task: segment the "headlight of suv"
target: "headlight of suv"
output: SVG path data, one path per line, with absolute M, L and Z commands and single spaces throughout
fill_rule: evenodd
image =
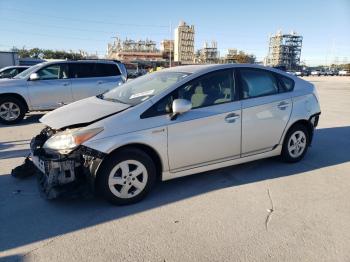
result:
M 43 146 L 43 148 L 51 150 L 68 152 L 74 149 L 81 144 L 95 136 L 103 130 L 103 128 L 95 128 L 91 129 L 83 130 L 77 129 L 73 129 L 64 131 L 56 134 L 47 140 Z

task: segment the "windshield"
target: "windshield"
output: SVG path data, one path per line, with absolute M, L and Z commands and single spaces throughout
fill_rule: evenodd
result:
M 160 93 L 168 88 L 175 83 L 185 78 L 190 73 L 174 72 L 165 72 L 157 72 L 146 75 L 130 81 L 100 96 L 100 98 L 111 101 L 119 102 L 132 105 L 136 105 Z
M 32 66 L 25 70 L 20 73 L 13 78 L 15 79 L 23 79 L 29 77 L 29 75 L 36 71 L 41 65 L 42 64 L 39 64 Z

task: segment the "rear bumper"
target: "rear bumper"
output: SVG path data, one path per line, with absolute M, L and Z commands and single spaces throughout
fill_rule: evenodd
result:
M 309 145 L 311 145 L 313 138 L 314 134 L 314 130 L 317 126 L 319 121 L 319 119 L 321 112 L 318 112 L 318 113 L 311 115 L 308 121 L 309 121 L 310 125 L 309 123 L 310 129 L 310 138 L 309 138 L 310 140 Z
M 317 112 L 319 113 L 313 114 L 314 115 L 310 116 L 309 121 L 313 127 L 314 128 L 316 128 L 318 124 L 319 120 L 319 119 L 321 112 Z

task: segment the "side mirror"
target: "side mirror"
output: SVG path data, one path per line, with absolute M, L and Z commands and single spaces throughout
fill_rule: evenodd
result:
M 29 80 L 34 81 L 41 79 L 40 78 L 38 74 L 36 73 L 32 73 L 29 78 Z
M 176 119 L 177 115 L 182 114 L 188 111 L 192 108 L 192 104 L 189 100 L 183 99 L 175 99 L 172 104 L 172 111 L 171 120 L 172 120 Z

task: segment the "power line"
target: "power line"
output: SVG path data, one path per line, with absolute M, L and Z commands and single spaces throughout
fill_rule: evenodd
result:
M 58 19 L 68 21 L 66 20 L 72 21 L 88 23 L 93 23 L 106 24 L 122 26 L 144 27 L 151 27 L 166 28 L 170 27 L 168 25 L 164 25 L 144 24 L 133 24 L 123 23 L 113 22 L 109 22 L 98 20 L 81 19 L 69 17 L 56 16 L 56 15 L 40 13 L 41 12 L 30 12 L 23 10 L 12 8 L 3 8 L 2 6 L 2 10 L 6 10 L 12 12 L 16 12 L 23 13 L 27 15 L 29 14 L 38 15 L 41 17 L 45 16 L 49 18 Z
M 58 28 L 75 31 L 89 32 L 102 33 L 115 34 L 116 32 L 102 30 L 98 30 L 84 29 L 71 27 L 61 26 L 55 25 L 41 24 L 30 22 L 24 20 L 20 20 L 9 18 L 5 18 L 7 21 L 24 24 L 32 25 L 40 27 L 54 28 Z M 150 33 L 153 35 L 166 35 L 166 32 L 162 33 Z
M 21 31 L 15 30 L 17 31 L 12 30 L 8 30 L 1 28 L 0 27 L 0 31 L 5 32 L 13 33 L 17 34 L 21 34 L 34 35 L 41 37 L 46 37 L 53 38 L 77 40 L 86 41 L 93 41 L 106 42 L 105 40 L 97 39 L 86 38 L 72 37 L 52 35 L 39 33 L 34 33 L 25 31 Z

